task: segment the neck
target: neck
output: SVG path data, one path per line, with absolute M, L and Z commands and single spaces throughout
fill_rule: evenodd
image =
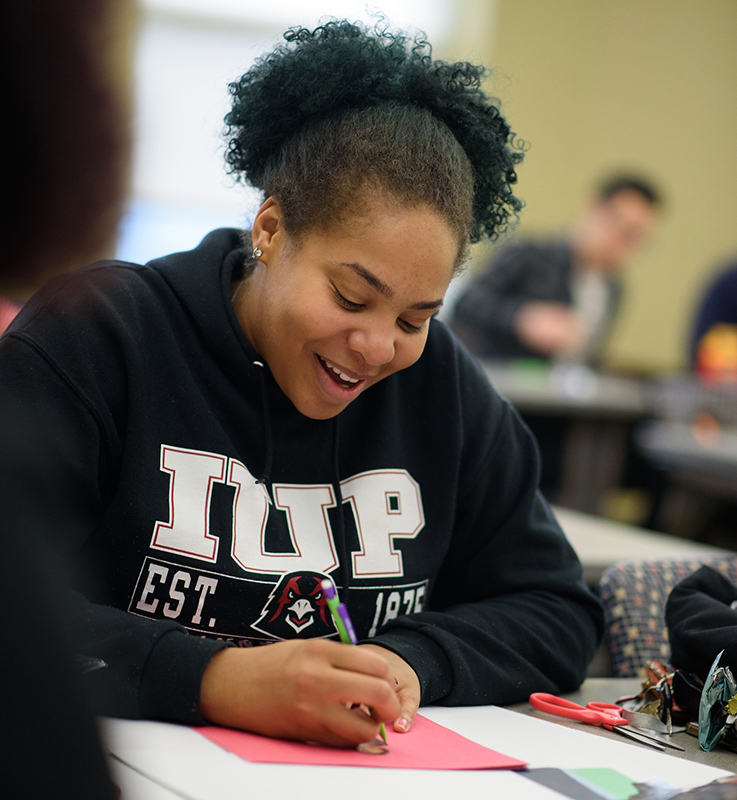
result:
M 250 274 L 231 285 L 231 299 L 237 320 L 243 332 L 257 353 L 260 352 L 255 333 L 255 324 L 258 314 L 257 309 L 258 283 L 256 279 L 257 269 Z

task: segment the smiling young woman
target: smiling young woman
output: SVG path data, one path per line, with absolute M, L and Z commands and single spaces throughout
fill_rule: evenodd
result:
M 235 290 L 236 317 L 257 353 L 263 356 L 277 384 L 302 415 L 323 420 L 339 413 L 362 392 L 388 376 L 413 364 L 420 357 L 427 337 L 430 317 L 440 306 L 457 263 L 459 240 L 444 218 L 429 206 L 405 207 L 377 196 L 361 207 L 360 216 L 348 218 L 339 226 L 307 232 L 294 241 L 284 229 L 282 208 L 270 197 L 258 212 L 251 234 L 255 246 L 262 251 L 242 291 Z
M 336 20 L 313 31 L 298 28 L 231 86 L 234 106 L 226 118 L 230 170 L 264 194 L 250 231 L 223 229 L 210 233 L 197 248 L 140 265 L 105 261 L 53 282 L 28 304 L 0 342 L 0 380 L 4 401 L 22 407 L 30 426 L 36 415 L 54 432 L 42 448 L 49 475 L 45 509 L 67 548 L 102 563 L 100 583 L 80 587 L 72 609 L 84 634 L 78 650 L 109 665 L 88 676 L 101 713 L 193 723 L 208 721 L 277 736 L 346 746 L 372 740 L 382 721 L 395 731 L 408 732 L 420 704 L 516 703 L 534 691 L 572 690 L 584 677 L 603 625 L 599 603 L 583 583 L 580 564 L 537 488 L 539 459 L 530 433 L 443 324 L 433 318 L 472 241 L 498 233 L 522 205 L 512 192 L 519 155 L 499 108 L 481 91 L 482 66 L 434 61 L 426 41 Z M 321 590 L 327 578 L 349 608 L 361 647 L 341 645 Z M 0 491 L 5 510 L 20 501 Z

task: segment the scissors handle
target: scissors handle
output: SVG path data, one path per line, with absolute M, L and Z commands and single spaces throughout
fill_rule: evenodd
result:
M 587 723 L 592 725 L 610 728 L 621 725 L 627 725 L 627 721 L 620 715 L 621 709 L 611 704 L 601 703 L 589 703 L 586 708 L 571 701 L 546 693 L 532 693 L 529 698 L 530 704 L 538 710 L 555 715 Z
M 632 730 L 629 726 L 628 722 L 622 715 L 622 708 L 614 704 L 591 702 L 584 707 L 563 698 L 544 693 L 533 693 L 529 698 L 530 704 L 537 709 L 555 715 L 603 727 L 661 751 L 665 749 L 664 745 L 668 745 L 679 749 L 683 749 L 678 746 L 643 732 Z
M 622 708 L 616 704 L 601 702 L 589 702 L 586 707 L 592 710 L 598 711 L 615 716 L 623 718 L 625 722 L 627 722 L 623 717 Z

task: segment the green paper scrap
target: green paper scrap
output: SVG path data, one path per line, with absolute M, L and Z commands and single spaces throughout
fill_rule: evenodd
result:
M 522 371 L 543 373 L 548 369 L 548 364 L 545 360 L 531 357 L 514 359 L 510 363 L 516 371 Z
M 719 667 L 719 662 L 723 652 L 722 650 L 715 659 L 709 672 L 702 691 L 699 707 L 698 733 L 699 743 L 702 749 L 707 752 L 713 749 L 722 737 L 726 728 L 728 719 L 727 704 L 737 691 L 737 685 L 729 667 Z
M 638 784 L 617 770 L 606 768 L 589 768 L 571 769 L 549 768 L 523 769 L 519 774 L 553 790 L 564 797 L 574 800 L 622 800 L 671 797 L 677 791 L 660 781 Z
M 552 790 L 562 796 L 571 800 L 614 800 L 609 794 L 603 794 L 601 790 L 593 788 L 579 777 L 570 771 L 557 768 L 535 768 L 519 771 L 520 775 Z
M 616 800 L 627 800 L 639 794 L 639 790 L 632 780 L 617 770 L 606 768 L 583 768 L 567 770 L 593 788 L 606 791 L 606 795 Z

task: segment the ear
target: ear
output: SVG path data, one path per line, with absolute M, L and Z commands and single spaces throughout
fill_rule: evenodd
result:
M 263 204 L 257 213 L 252 228 L 252 239 L 253 247 L 261 249 L 264 255 L 268 254 L 269 249 L 280 243 L 285 234 L 284 228 L 282 223 L 283 215 L 281 207 L 277 200 L 273 197 L 269 197 Z

